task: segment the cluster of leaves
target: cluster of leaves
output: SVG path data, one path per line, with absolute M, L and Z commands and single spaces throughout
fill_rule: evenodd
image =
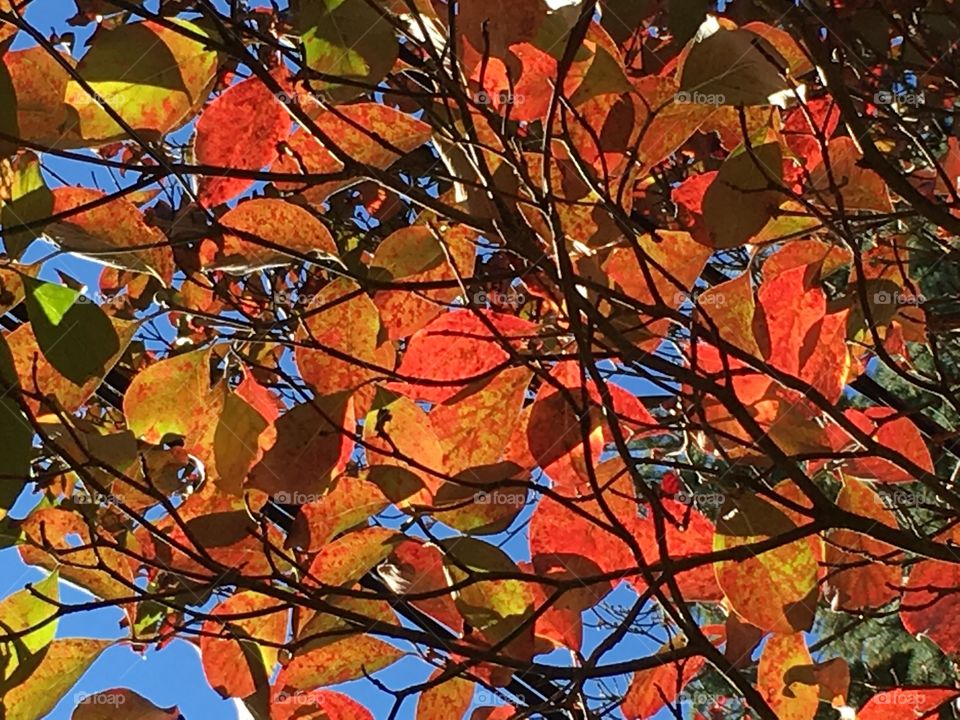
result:
M 178 640 L 197 644 L 210 686 L 269 720 L 373 718 L 368 709 L 330 686 L 364 677 L 394 698 L 390 719 L 654 717 L 900 720 L 955 716 L 960 588 L 958 463 L 960 144 L 953 132 L 960 13 L 952 2 L 883 0 L 728 3 L 622 0 L 307 0 L 250 9 L 244 2 L 77 0 L 76 34 L 49 37 L 30 23 L 30 0 L 0 0 L 0 312 L 0 518 L 6 547 L 50 576 L 0 601 L 0 715 L 21 720 L 44 717 L 105 648 L 120 642 L 140 652 Z M 121 687 L 79 702 L 73 717 L 173 718 L 179 714 Z M 60 616 L 106 607 L 122 610 L 122 640 L 57 637 Z M 379 672 L 408 656 L 430 667 L 427 681 L 401 687 Z M 62 269 L 64 254 L 103 265 L 94 293 Z M 61 579 L 95 596 L 79 606 L 59 600 Z M 92 170 L 115 189 L 69 185 Z

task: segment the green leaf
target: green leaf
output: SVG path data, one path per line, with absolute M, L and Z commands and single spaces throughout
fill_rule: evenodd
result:
M 392 68 L 398 54 L 399 46 L 391 24 L 364 0 L 318 0 L 305 4 L 299 20 L 307 66 L 315 71 L 371 85 L 379 83 Z M 315 89 L 327 92 L 333 100 L 341 101 L 351 99 L 362 93 L 364 89 L 351 85 L 342 85 L 320 80 L 310 81 Z
M 6 635 L 20 632 L 37 627 L 26 634 L 0 644 L 0 687 L 4 688 L 15 683 L 29 673 L 40 660 L 36 655 L 52 641 L 57 631 L 57 619 L 52 619 L 57 609 L 55 605 L 43 601 L 38 594 L 59 601 L 58 573 L 54 572 L 33 586 L 35 593 L 25 587 L 0 601 L 0 633 Z
M 39 229 L 29 230 L 17 230 L 18 226 L 48 218 L 53 212 L 53 197 L 40 172 L 40 163 L 37 155 L 31 152 L 22 152 L 12 163 L 12 178 L 6 189 L 10 197 L 0 210 L 0 220 L 4 233 L 3 238 L 8 254 L 14 258 L 18 258 L 33 239 L 39 235 Z
M 120 351 L 120 341 L 112 323 L 105 313 L 76 290 L 24 276 L 27 309 L 38 344 L 45 357 L 55 369 L 72 382 L 82 384 L 90 378 L 105 375 L 108 361 Z
M 188 122 L 208 95 L 215 79 L 218 61 L 216 52 L 207 48 L 204 43 L 170 28 L 150 22 L 124 24 L 109 30 L 101 25 L 93 37 L 91 46 L 76 69 L 95 94 L 95 98 L 75 79 L 68 83 L 65 100 L 78 113 L 81 135 L 87 140 L 102 142 L 126 137 L 126 133 L 100 105 L 107 104 L 134 130 L 165 134 Z M 195 35 L 207 36 L 199 26 L 181 20 L 172 20 L 184 30 Z
M 25 680 L 5 692 L 0 704 L 5 720 L 37 720 L 49 713 L 103 651 L 115 641 L 84 638 L 54 639 L 46 649 L 38 666 Z

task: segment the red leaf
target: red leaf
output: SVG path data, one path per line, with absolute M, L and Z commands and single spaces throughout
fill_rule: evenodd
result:
M 958 693 L 955 689 L 918 687 L 920 688 L 899 688 L 879 693 L 873 696 L 856 714 L 857 720 L 934 720 L 937 716 L 936 710 L 945 703 L 957 697 Z
M 326 690 L 299 691 L 282 689 L 278 683 L 274 688 L 270 709 L 270 720 L 374 720 L 373 715 L 363 706 L 351 698 L 338 692 Z
M 250 591 L 235 594 L 217 605 L 211 614 L 216 617 L 223 617 L 224 621 L 208 620 L 203 625 L 203 634 L 200 638 L 200 648 L 204 672 L 209 684 L 223 697 L 244 698 L 254 694 L 260 686 L 265 685 L 272 672 L 277 659 L 277 648 L 269 643 L 283 643 L 286 638 L 288 612 L 278 600 Z M 248 618 L 229 620 L 229 615 L 240 615 L 253 612 L 264 613 Z
M 418 700 L 415 713 L 416 720 L 449 720 L 453 718 L 462 718 L 471 705 L 474 693 L 474 683 L 462 677 L 454 676 L 422 692 Z M 443 671 L 439 669 L 431 675 L 430 680 L 434 681 Z
M 674 702 L 688 682 L 699 673 L 705 662 L 702 657 L 693 657 L 677 661 L 670 661 L 653 668 L 639 671 L 635 674 L 620 709 L 628 720 L 647 720 L 654 715 L 664 706 Z M 667 651 L 683 645 L 668 643 L 661 651 Z
M 454 397 L 470 383 L 486 378 L 491 371 L 505 364 L 510 356 L 501 345 L 508 344 L 516 350 L 528 339 L 535 335 L 537 328 L 535 324 L 517 317 L 484 310 L 478 311 L 494 329 L 493 333 L 474 311 L 463 309 L 445 313 L 412 336 L 397 371 L 402 376 L 410 378 L 409 382 L 393 382 L 389 387 L 413 398 L 434 403 L 445 402 Z
M 284 107 L 266 85 L 256 77 L 251 77 L 230 87 L 206 107 L 196 123 L 195 157 L 198 163 L 225 168 L 221 176 L 203 175 L 199 183 L 199 201 L 205 207 L 214 207 L 234 198 L 253 184 L 253 179 L 230 176 L 230 169 L 259 171 L 277 157 L 277 144 L 289 134 L 291 120 Z

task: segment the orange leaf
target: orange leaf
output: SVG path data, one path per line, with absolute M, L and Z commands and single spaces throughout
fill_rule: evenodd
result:
M 258 171 L 277 157 L 277 144 L 289 134 L 291 119 L 284 107 L 266 85 L 256 77 L 251 77 L 230 87 L 206 107 L 196 123 L 195 157 L 198 163 L 223 168 L 219 173 L 201 176 L 199 184 L 199 198 L 201 205 L 208 208 L 217 206 L 235 197 L 253 184 L 254 179 L 230 176 L 229 169 Z
M 474 693 L 474 682 L 459 676 L 453 676 L 422 692 L 418 700 L 415 713 L 416 720 L 446 720 L 462 718 L 470 707 Z M 438 670 L 431 675 L 430 681 L 434 680 L 444 671 Z
M 837 609 L 853 612 L 880 607 L 898 596 L 901 583 L 903 555 L 887 544 L 848 530 L 838 530 L 829 534 L 826 546 L 825 560 L 827 565 L 827 595 L 833 595 L 832 606 Z M 881 497 L 866 484 L 854 478 L 844 478 L 844 483 L 836 501 L 837 506 L 891 528 L 898 528 L 894 514 L 884 508 Z
M 266 685 L 277 659 L 277 647 L 267 645 L 260 645 L 260 641 L 279 644 L 286 640 L 288 611 L 275 599 L 250 591 L 244 591 L 231 596 L 217 605 L 210 614 L 216 617 L 254 613 L 263 613 L 252 617 L 234 620 L 206 620 L 200 640 L 200 649 L 205 676 L 209 684 L 223 697 L 247 698 Z
M 390 383 L 390 387 L 413 398 L 434 403 L 445 402 L 455 397 L 470 383 L 489 377 L 491 372 L 506 363 L 510 356 L 501 345 L 507 344 L 516 350 L 536 334 L 537 325 L 517 317 L 483 310 L 477 312 L 461 309 L 443 314 L 413 335 L 402 358 L 397 372 L 410 381 Z
M 764 699 L 780 720 L 811 720 L 816 713 L 819 701 L 819 694 L 816 685 L 790 681 L 790 674 L 795 668 L 812 664 L 812 660 L 802 633 L 786 635 L 775 634 L 767 640 L 760 658 L 757 685 Z
M 646 720 L 654 715 L 664 706 L 674 702 L 688 682 L 699 673 L 705 662 L 702 657 L 692 657 L 677 661 L 668 661 L 658 666 L 635 673 L 620 708 L 627 720 Z M 678 640 L 667 644 L 660 650 L 663 652 L 682 647 L 683 643 Z

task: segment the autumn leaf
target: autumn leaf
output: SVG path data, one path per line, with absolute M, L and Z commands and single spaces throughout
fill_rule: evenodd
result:
M 346 279 L 338 279 L 326 286 L 306 307 L 304 325 L 300 334 L 303 342 L 296 350 L 296 361 L 302 375 L 321 395 L 355 388 L 382 373 L 391 370 L 393 365 L 392 347 L 380 341 L 381 322 L 378 309 L 371 299 L 354 283 Z
M 203 626 L 203 634 L 200 639 L 200 649 L 206 681 L 224 697 L 246 698 L 261 690 L 265 690 L 277 659 L 277 650 L 275 646 L 285 641 L 287 628 L 287 611 L 277 600 L 251 591 L 236 593 L 217 605 Z M 249 617 L 230 622 L 229 615 L 253 614 Z
M 83 385 L 89 378 L 102 378 L 106 373 L 106 368 L 112 357 L 120 352 L 120 341 L 114 327 L 104 312 L 78 292 L 66 286 L 43 282 L 24 275 L 23 279 L 28 312 L 37 342 L 45 357 L 58 372 L 76 385 Z
M 444 720 L 451 717 L 462 718 L 471 705 L 474 694 L 474 683 L 464 678 L 453 676 L 442 681 L 423 691 L 418 699 L 415 714 L 416 720 Z M 436 682 L 444 670 L 436 670 L 431 676 L 430 682 Z
M 533 338 L 537 327 L 532 323 L 513 316 L 487 311 L 453 310 L 438 317 L 411 337 L 397 371 L 400 376 L 409 379 L 402 383 L 392 383 L 391 387 L 415 399 L 436 403 L 448 401 L 458 396 L 469 383 L 487 378 L 493 371 L 506 363 L 510 356 L 501 344 L 506 344 L 516 352 L 526 339 Z
M 110 29 L 101 27 L 94 36 L 89 49 L 76 67 L 81 82 L 72 78 L 66 85 L 64 101 L 76 111 L 82 136 L 90 145 L 126 137 L 127 127 L 139 132 L 148 132 L 155 137 L 174 130 L 190 119 L 211 89 L 218 61 L 217 53 L 207 48 L 203 39 L 209 37 L 197 24 L 175 19 L 171 25 L 152 22 L 130 23 Z M 127 126 L 120 125 L 103 107 L 110 107 Z M 135 57 L 130 48 L 141 48 Z
M 277 144 L 289 134 L 291 123 L 289 115 L 274 93 L 258 78 L 251 77 L 228 88 L 205 108 L 196 123 L 196 138 L 194 151 L 198 162 L 223 169 L 202 177 L 199 189 L 199 201 L 205 207 L 214 207 L 234 198 L 253 184 L 253 178 L 231 176 L 230 169 L 256 171 L 271 163 L 277 155 Z
M 899 688 L 878 693 L 869 699 L 865 705 L 857 711 L 857 720 L 913 720 L 921 718 L 933 718 L 938 708 L 957 696 L 957 692 L 953 689 L 941 688 L 918 687 L 916 688 Z
M 835 608 L 853 612 L 879 607 L 897 597 L 902 575 L 898 564 L 902 559 L 894 548 L 884 543 L 850 531 L 839 530 L 828 535 L 826 546 L 826 554 L 828 594 L 832 595 L 832 604 Z M 844 484 L 837 499 L 839 507 L 893 528 L 897 527 L 896 516 L 884 507 L 883 499 L 865 483 L 853 478 L 844 478 Z
M 47 715 L 105 649 L 111 646 L 115 641 L 80 638 L 51 640 L 35 670 L 14 687 L 5 690 L 0 706 L 5 712 L 5 717 L 11 720 L 30 720 Z
M 441 541 L 440 546 L 444 553 L 444 569 L 452 583 L 472 581 L 456 593 L 454 601 L 464 620 L 491 642 L 508 641 L 506 652 L 515 657 L 528 659 L 532 656 L 533 630 L 528 621 L 533 611 L 534 596 L 531 584 L 520 580 L 484 580 L 482 575 L 500 572 L 520 572 L 506 553 L 492 545 L 473 538 L 463 537 L 450 541 Z
M 153 274 L 165 284 L 170 284 L 173 272 L 173 255 L 166 238 L 159 229 L 148 224 L 143 213 L 125 198 L 108 199 L 105 193 L 98 190 L 76 187 L 61 187 L 53 190 L 53 214 L 70 212 L 67 216 L 45 227 L 45 231 L 65 249 L 89 257 L 95 261 L 123 269 Z M 88 209 L 76 211 L 80 207 L 94 205 Z
M 819 701 L 817 685 L 790 682 L 791 675 L 798 667 L 812 664 L 812 660 L 802 633 L 786 635 L 775 634 L 766 640 L 760 659 L 758 673 L 758 687 L 767 703 L 779 719 L 788 720 L 810 720 L 816 713 Z
M 292 256 L 283 252 L 289 249 L 295 256 L 316 253 L 336 257 L 337 251 L 328 229 L 308 211 L 292 203 L 270 198 L 255 198 L 242 203 L 225 214 L 219 221 L 225 230 L 221 246 L 217 246 L 217 257 L 211 262 L 206 264 L 208 268 L 243 274 L 269 267 L 281 266 L 290 262 Z
M 338 100 L 347 100 L 359 94 L 364 87 L 375 86 L 390 70 L 398 53 L 398 43 L 388 18 L 360 0 L 321 0 L 302 9 L 297 22 L 301 32 L 306 65 L 324 76 L 340 76 L 346 81 L 342 84 L 324 80 L 311 83 L 318 90 Z
M 643 720 L 654 715 L 663 707 L 674 702 L 687 683 L 698 674 L 704 665 L 704 658 L 695 656 L 679 660 L 670 660 L 664 659 L 663 663 L 649 669 L 638 671 L 633 677 L 620 709 L 628 720 Z M 659 652 L 665 652 L 683 647 L 685 643 L 679 638 L 663 646 Z
M 4 388 L 0 401 L 0 475 L 4 478 L 0 483 L 0 515 L 5 515 L 22 491 L 24 484 L 15 478 L 27 478 L 33 453 L 32 448 L 33 430 L 16 401 L 15 396 L 11 390 L 18 382 L 14 358 L 5 338 L 0 337 L 0 382 Z
M 300 720 L 306 711 L 319 720 L 373 720 L 373 716 L 366 708 L 346 695 L 334 691 L 322 690 L 287 692 L 277 685 L 271 700 L 270 711 L 270 720 Z
M 960 572 L 955 564 L 934 560 L 923 560 L 912 566 L 902 597 L 900 607 L 900 617 L 904 627 L 910 634 L 927 636 L 946 653 L 954 653 L 960 650 L 960 637 L 955 624 L 943 621 L 960 607 L 960 594 L 954 590 L 960 583 Z
M 301 505 L 288 539 L 288 545 L 311 551 L 318 551 L 340 533 L 362 523 L 387 507 L 389 501 L 374 483 L 347 475 L 342 475 L 335 480 L 328 492 L 318 499 Z
M 389 556 L 397 545 L 403 540 L 403 536 L 389 529 L 378 527 L 365 527 L 342 536 L 321 548 L 312 561 L 309 571 L 311 581 L 334 586 L 351 585 L 363 575 Z
M 352 400 L 347 394 L 341 394 L 316 398 L 311 402 L 294 406 L 276 420 L 276 443 L 264 453 L 262 460 L 252 468 L 245 482 L 245 487 L 258 489 L 273 495 L 276 502 L 303 503 L 302 494 L 310 493 L 319 495 L 342 470 L 350 456 L 352 445 L 346 433 L 352 429 L 354 421 Z
M 0 210 L 0 223 L 4 231 L 4 243 L 10 256 L 18 258 L 31 242 L 39 235 L 42 228 L 36 227 L 31 230 L 16 230 L 17 225 L 25 225 L 43 220 L 52 214 L 54 206 L 54 198 L 47 186 L 41 173 L 39 159 L 34 153 L 24 152 L 16 157 L 11 166 L 12 176 L 9 182 L 3 182 L 5 192 L 9 197 Z
M 174 720 L 181 715 L 177 706 L 164 708 L 159 707 L 140 694 L 125 688 L 114 688 L 83 696 L 72 713 L 71 720 L 108 720 L 112 718 L 118 720 Z
M 0 600 L 0 621 L 6 634 L 25 633 L 4 642 L 0 647 L 2 654 L 0 661 L 3 686 L 29 675 L 41 659 L 43 650 L 47 647 L 56 635 L 59 620 L 56 604 L 59 600 L 59 576 L 56 570 L 42 580 L 15 592 Z
M 680 90 L 690 95 L 692 102 L 698 102 L 698 96 L 713 99 L 700 101 L 705 104 L 726 104 L 739 106 L 782 104 L 786 101 L 775 99 L 786 93 L 790 87 L 782 77 L 789 64 L 767 38 L 746 29 L 733 29 L 722 27 L 715 17 L 708 15 L 694 39 L 680 71 Z
M 336 640 L 298 655 L 282 668 L 276 682 L 276 687 L 289 691 L 311 690 L 358 678 L 366 674 L 373 674 L 399 660 L 405 654 L 392 645 L 369 635 L 359 635 L 344 639 Z
M 715 565 L 717 580 L 727 599 L 741 617 L 761 629 L 787 634 L 809 629 L 812 623 L 818 594 L 816 561 L 805 539 L 801 538 L 761 553 L 752 553 L 743 559 L 718 561 Z M 713 544 L 715 550 L 732 549 L 776 537 L 793 529 L 795 525 L 789 518 L 766 501 L 756 497 L 745 495 L 737 498 L 728 498 L 721 509 Z

